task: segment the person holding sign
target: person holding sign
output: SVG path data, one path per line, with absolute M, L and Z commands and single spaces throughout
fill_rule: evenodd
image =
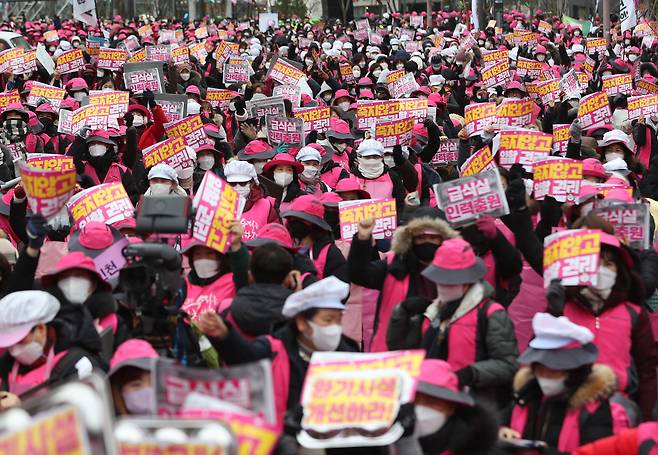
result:
M 501 428 L 500 437 L 512 443 L 520 439 L 542 441 L 548 449 L 558 453 L 570 453 L 579 446 L 619 432 L 629 426 L 629 418 L 625 409 L 612 398 L 617 382 L 614 372 L 609 366 L 595 362 L 599 356 L 599 351 L 593 342 L 594 334 L 588 329 L 573 322 L 567 317 L 555 317 L 545 313 L 536 313 L 532 321 L 534 336 L 528 348 L 519 358 L 519 362 L 524 365 L 516 374 L 514 381 L 515 399 L 514 404 L 506 419 L 510 426 Z
M 24 144 L 27 153 L 43 153 L 44 149 L 44 144 L 43 139 L 33 133 L 28 126 L 29 118 L 28 112 L 21 103 L 10 103 L 0 114 L 0 125 L 2 125 L 2 139 L 5 144 Z M 6 181 L 12 178 L 8 165 L 12 162 L 12 157 L 6 145 L 2 148 L 3 152 L 2 161 L 0 164 L 0 180 Z
M 547 290 L 548 310 L 552 315 L 565 315 L 573 322 L 590 330 L 594 335 L 593 343 L 599 348 L 599 362 L 612 368 L 617 376 L 618 388 L 622 393 L 636 401 L 641 410 L 641 418 L 646 420 L 651 418 L 656 399 L 656 366 L 658 355 L 647 310 L 631 302 L 640 302 L 644 300 L 643 293 L 644 288 L 635 274 L 631 273 L 634 263 L 629 253 L 613 235 L 601 232 L 600 237 L 600 261 L 595 284 L 591 286 L 563 286 L 559 280 L 553 280 Z
M 316 351 L 338 351 L 357 352 L 358 348 L 354 342 L 342 335 L 342 315 L 345 308 L 343 302 L 349 295 L 349 285 L 335 277 L 327 277 L 286 298 L 281 314 L 289 321 L 271 335 L 259 337 L 248 343 L 235 328 L 228 324 L 214 311 L 207 311 L 201 315 L 198 326 L 228 365 L 237 365 L 262 359 L 271 359 L 275 390 L 277 418 L 277 425 L 291 435 L 296 434 L 301 415 L 300 397 L 304 380 L 311 356 Z

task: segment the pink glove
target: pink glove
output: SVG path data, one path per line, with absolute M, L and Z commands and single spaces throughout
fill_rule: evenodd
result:
M 497 234 L 497 230 L 494 218 L 490 216 L 486 215 L 477 220 L 476 223 L 477 228 L 480 230 L 486 239 L 491 240 L 495 238 Z

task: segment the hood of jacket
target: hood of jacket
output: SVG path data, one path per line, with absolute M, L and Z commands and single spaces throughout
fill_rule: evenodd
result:
M 573 393 L 569 399 L 569 407 L 573 409 L 579 408 L 589 403 L 610 397 L 615 391 L 617 387 L 617 381 L 614 371 L 606 365 L 600 364 L 593 364 L 591 372 L 583 384 Z M 516 374 L 513 383 L 513 390 L 515 394 L 522 394 L 523 389 L 536 379 L 530 367 L 522 367 Z
M 233 300 L 230 307 L 230 312 L 235 322 L 242 331 L 254 336 L 258 336 L 271 333 L 272 328 L 274 324 L 285 319 L 281 313 L 285 301 L 293 292 L 281 285 L 260 283 L 256 283 L 240 289 Z
M 59 312 L 51 324 L 55 329 L 57 336 L 55 347 L 55 352 L 60 352 L 75 346 L 80 348 L 92 354 L 96 354 L 100 353 L 102 347 L 100 338 L 89 312 L 85 306 L 69 304 L 62 306 Z
M 429 229 L 437 231 L 444 239 L 455 238 L 459 237 L 458 232 L 451 228 L 447 222 L 440 219 L 427 216 L 416 218 L 409 221 L 406 225 L 398 227 L 395 232 L 393 237 L 391 249 L 396 255 L 403 255 L 412 249 L 413 242 L 413 238 L 424 231 Z

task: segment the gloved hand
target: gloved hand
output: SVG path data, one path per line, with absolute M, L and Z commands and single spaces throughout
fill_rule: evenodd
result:
M 148 107 L 152 109 L 156 106 L 155 96 L 153 92 L 152 91 L 147 89 L 148 90 L 144 90 L 143 95 Z
M 460 388 L 467 386 L 472 386 L 474 382 L 474 373 L 473 369 L 469 366 L 467 366 L 455 372 L 459 381 Z
M 394 161 L 396 166 L 399 166 L 403 164 L 405 160 L 403 153 L 403 151 L 402 146 L 398 144 L 394 146 L 393 151 L 393 155 Z
M 576 143 L 580 143 L 581 142 L 582 132 L 582 128 L 578 119 L 576 117 L 569 128 L 569 132 L 572 142 Z
M 413 434 L 416 420 L 414 407 L 413 403 L 409 402 L 410 403 L 405 403 L 400 406 L 396 420 L 404 429 L 403 437 L 411 436 Z
M 510 212 L 521 212 L 527 210 L 526 199 L 526 190 L 525 185 L 522 179 L 515 179 L 511 180 L 506 191 L 506 195 Z
M 289 148 L 289 145 L 286 143 L 280 142 L 275 148 L 275 150 L 276 154 L 283 153 L 287 153 Z
M 129 128 L 133 126 L 133 124 L 134 116 L 132 112 L 129 112 L 124 115 L 124 120 L 126 128 Z
M 28 247 L 39 250 L 43 245 L 45 239 L 46 233 L 45 227 L 46 223 L 46 219 L 42 215 L 34 214 L 30 219 L 26 227 L 26 231 L 28 238 Z
M 550 284 L 546 292 L 546 298 L 548 302 L 548 312 L 554 316 L 562 316 L 566 297 L 565 288 L 561 283 L 561 279 L 553 279 Z
M 236 115 L 241 116 L 241 117 L 245 115 L 246 115 L 246 105 L 245 101 L 241 98 L 237 100 L 234 102 L 235 110 Z
M 497 230 L 494 218 L 490 216 L 486 215 L 476 220 L 476 225 L 479 231 L 484 235 L 485 239 L 490 240 L 494 240 L 497 234 Z
M 430 299 L 423 297 L 409 297 L 401 302 L 402 307 L 410 314 L 423 314 L 431 303 Z
M 306 145 L 311 144 L 317 142 L 318 132 L 317 130 L 313 130 L 307 135 L 306 140 Z

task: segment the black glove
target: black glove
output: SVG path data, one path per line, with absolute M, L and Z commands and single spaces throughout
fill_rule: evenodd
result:
M 398 144 L 394 146 L 393 151 L 393 156 L 396 167 L 402 165 L 405 161 L 405 159 L 403 155 L 402 146 Z
M 548 312 L 555 316 L 559 316 L 563 314 L 563 310 L 566 296 L 564 287 L 561 283 L 561 279 L 553 279 L 550 284 L 546 292 L 546 298 L 548 302 Z
M 411 436 L 414 430 L 415 424 L 415 411 L 413 403 L 405 403 L 400 406 L 396 420 L 398 422 L 399 422 L 404 429 L 403 437 Z
M 466 386 L 472 386 L 474 381 L 474 372 L 471 367 L 467 366 L 455 372 L 459 381 L 459 386 L 462 388 Z
M 238 99 L 235 103 L 235 111 L 236 115 L 243 117 L 242 116 L 246 115 L 246 104 L 244 100 L 242 99 Z
M 543 201 L 541 201 L 540 213 L 543 223 L 548 226 L 556 226 L 558 225 L 563 214 L 562 209 L 562 203 L 558 201 L 552 197 L 546 196 Z
M 423 314 L 431 303 L 430 299 L 423 297 L 410 297 L 401 302 L 402 307 L 410 314 L 414 315 L 419 314 Z
M 28 238 L 28 246 L 34 249 L 40 249 L 43 245 L 45 239 L 46 233 L 45 227 L 46 223 L 46 219 L 42 215 L 34 214 L 30 219 L 26 227 L 26 231 Z
M 129 112 L 124 115 L 124 120 L 126 128 L 128 128 L 132 126 L 133 124 L 134 116 L 132 112 Z
M 506 191 L 506 195 L 510 212 L 521 212 L 527 210 L 526 201 L 526 190 L 525 185 L 522 179 L 515 179 L 511 180 Z
M 317 142 L 318 132 L 317 130 L 313 130 L 307 135 L 306 140 L 306 145 Z
M 155 96 L 153 92 L 152 91 L 147 89 L 148 90 L 144 90 L 143 95 L 144 99 L 146 102 L 148 107 L 152 109 L 156 106 Z

